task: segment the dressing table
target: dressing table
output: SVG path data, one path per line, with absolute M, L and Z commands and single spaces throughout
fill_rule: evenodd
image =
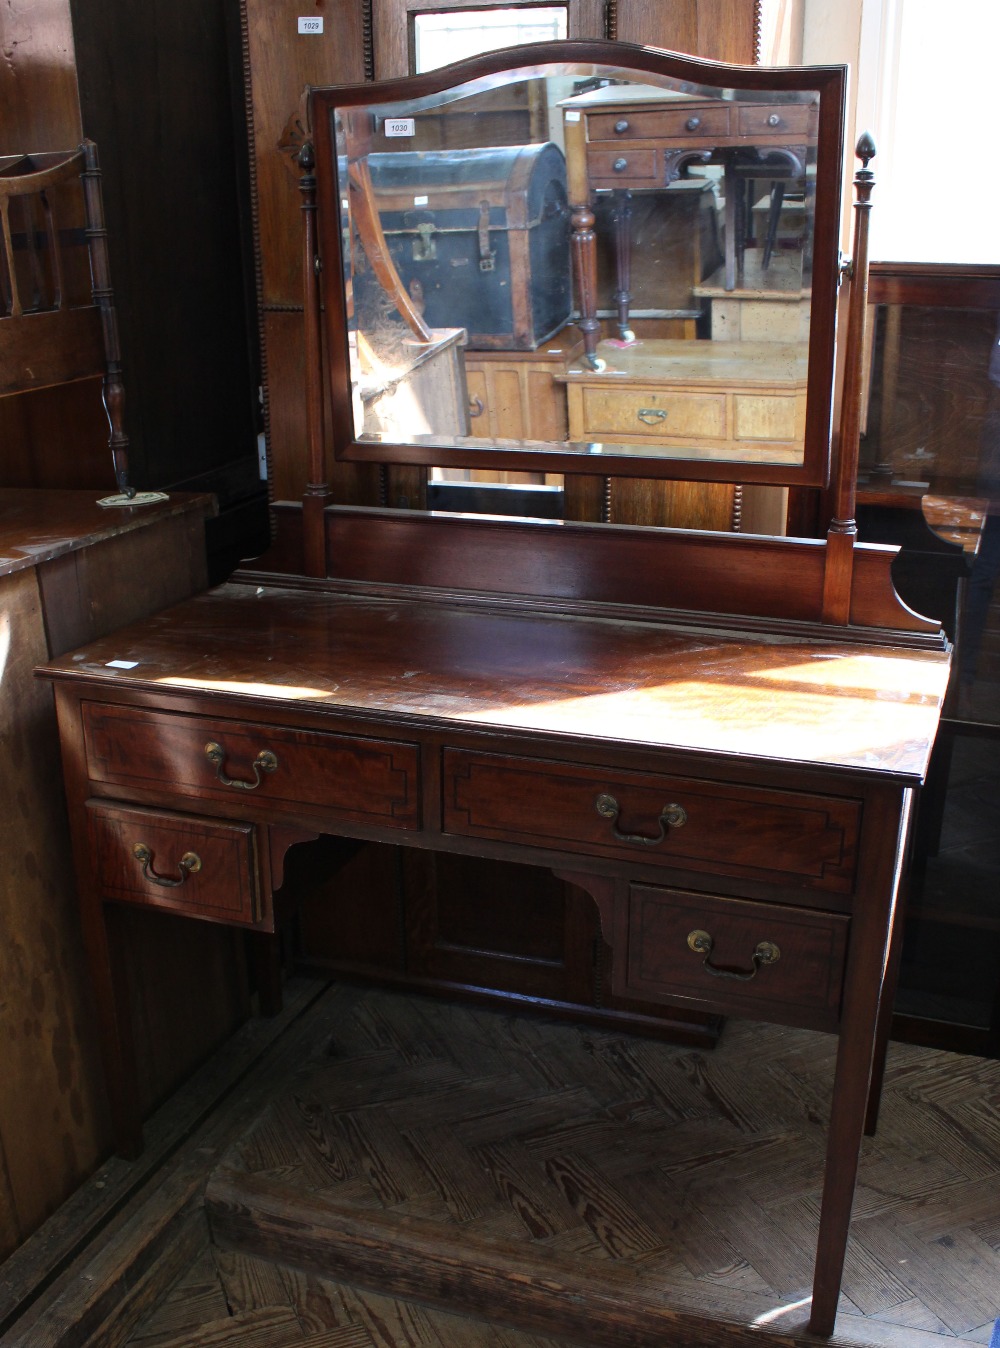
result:
M 906 609 L 891 587 L 892 548 L 856 545 L 852 517 L 865 286 L 869 148 L 864 147 L 840 430 L 827 537 L 806 539 L 436 515 L 333 504 L 329 454 L 348 460 L 594 473 L 594 453 L 613 474 L 826 486 L 830 453 L 844 71 L 737 69 L 610 43 L 553 43 L 518 49 L 392 84 L 311 91 L 315 152 L 303 179 L 310 472 L 301 503 L 276 503 L 273 548 L 223 586 L 49 663 L 42 672 L 55 689 L 79 889 L 119 1144 L 132 1153 L 142 1144 L 116 914 L 133 903 L 268 934 L 282 918 L 285 855 L 325 834 L 546 866 L 594 900 L 612 953 L 614 989 L 663 1004 L 837 1032 L 839 1036 L 810 1326 L 822 1336 L 833 1332 L 862 1134 L 874 1127 L 892 996 L 909 823 L 930 754 L 948 674 L 949 650 L 938 623 Z M 377 247 L 377 232 L 358 230 L 341 130 L 363 124 L 373 153 L 392 123 L 418 138 L 423 112 L 467 108 L 479 90 L 524 78 L 555 107 L 580 80 L 691 89 L 734 116 L 795 90 L 815 127 L 814 267 L 802 408 L 779 455 L 706 454 L 696 435 L 673 445 L 483 440 L 420 422 L 409 436 L 373 428 L 358 408 L 359 354 L 384 334 L 362 330 L 350 293 L 357 249 Z M 387 323 L 415 332 L 389 258 L 378 258 Z

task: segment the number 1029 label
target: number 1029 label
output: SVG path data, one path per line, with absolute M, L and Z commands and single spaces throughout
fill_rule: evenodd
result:
M 322 16 L 299 16 L 297 22 L 297 30 L 299 34 L 314 35 L 319 35 L 323 33 L 324 29 L 324 20 Z

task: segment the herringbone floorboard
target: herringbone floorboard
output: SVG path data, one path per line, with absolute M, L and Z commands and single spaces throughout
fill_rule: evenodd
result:
M 326 1055 L 277 1098 L 227 1158 L 208 1208 L 221 1243 L 236 1244 L 226 1204 L 242 1206 L 244 1227 L 253 1228 L 259 1203 L 281 1216 L 288 1243 L 263 1245 L 285 1262 L 316 1266 L 315 1246 L 295 1242 L 315 1221 L 314 1199 L 364 1232 L 368 1221 L 388 1248 L 399 1230 L 398 1262 L 440 1239 L 488 1268 L 529 1257 L 539 1272 L 626 1296 L 730 1325 L 772 1325 L 785 1343 L 800 1342 L 810 1287 L 835 1039 L 831 1036 L 731 1020 L 716 1051 L 706 1054 L 644 1039 L 372 990 L 346 989 Z M 836 1343 L 912 1346 L 988 1342 L 1000 1305 L 1000 1063 L 893 1044 L 877 1138 L 865 1142 Z M 294 1315 L 301 1335 L 261 1342 L 368 1343 L 341 1335 L 343 1319 L 323 1320 L 330 1299 L 364 1321 L 377 1299 L 274 1268 L 272 1300 L 256 1294 L 244 1314 Z M 388 1331 L 381 1344 L 541 1342 L 482 1326 L 483 1338 L 420 1337 L 436 1312 L 409 1310 L 424 1328 Z M 258 1262 L 229 1251 L 219 1253 L 215 1274 L 229 1307 Z M 379 1289 L 436 1297 L 415 1272 Z M 133 1344 L 232 1342 L 224 1338 L 161 1339 L 147 1335 Z M 312 1338 L 303 1338 L 302 1297 L 314 1306 Z

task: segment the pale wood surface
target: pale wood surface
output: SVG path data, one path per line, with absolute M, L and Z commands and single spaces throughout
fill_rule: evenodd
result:
M 598 345 L 597 356 L 605 362 L 605 368 L 598 374 L 582 365 L 573 365 L 567 373 L 567 381 L 614 385 L 628 382 L 691 386 L 703 384 L 731 390 L 762 385 L 804 389 L 807 370 L 807 351 L 805 345 L 765 342 L 742 342 L 738 344 L 724 342 L 653 339 L 626 345 L 603 342 Z
M 363 712 L 471 727 L 476 725 L 830 766 L 918 779 L 924 772 L 948 675 L 948 654 L 846 643 L 714 636 L 645 624 L 507 614 L 436 603 L 358 599 L 229 583 L 154 620 L 116 633 L 48 666 L 57 678 L 85 677 L 114 690 L 222 694 L 230 713 L 241 703 L 285 701 L 290 707 Z

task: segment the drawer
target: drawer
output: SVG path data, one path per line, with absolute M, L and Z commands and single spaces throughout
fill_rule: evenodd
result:
M 616 967 L 616 992 L 653 1001 L 679 997 L 705 999 L 722 1013 L 758 1015 L 769 1020 L 790 1021 L 818 1028 L 834 1028 L 839 1017 L 850 919 L 843 915 L 693 893 L 634 883 L 629 889 L 626 937 Z
M 807 136 L 811 133 L 814 124 L 815 114 L 813 107 L 800 104 L 780 104 L 776 105 L 741 105 L 738 110 L 740 137 L 772 136 L 776 137 Z
M 653 187 L 665 185 L 663 172 L 658 172 L 658 153 L 653 149 L 629 149 L 624 146 L 618 149 L 589 148 L 587 152 L 587 172 L 591 186 L 618 186 L 622 187 L 641 186 Z
M 262 916 L 255 825 L 225 822 L 92 800 L 87 802 L 91 848 L 101 893 L 104 898 L 163 908 L 209 920 L 249 925 L 261 923 Z
M 736 439 L 797 441 L 800 445 L 804 438 L 806 398 L 803 393 L 786 395 L 763 395 L 735 394 L 733 398 L 734 435 Z
M 603 435 L 664 439 L 725 439 L 727 426 L 726 394 L 667 391 L 661 389 L 620 389 L 583 386 L 583 418 L 584 438 L 588 439 Z
M 443 825 L 445 832 L 674 867 L 738 877 L 749 877 L 844 894 L 852 891 L 861 814 L 860 800 L 669 776 L 453 750 L 444 750 Z
M 236 800 L 243 806 L 262 804 L 270 816 L 301 813 L 303 806 L 344 819 L 406 829 L 419 828 L 418 748 L 414 745 L 345 735 L 142 710 L 99 703 L 85 703 L 82 710 L 89 775 L 92 781 L 143 790 L 181 792 L 189 799 Z
M 624 110 L 614 113 L 595 113 L 587 115 L 587 134 L 589 143 L 645 139 L 669 140 L 677 144 L 700 141 L 717 136 L 727 136 L 730 131 L 730 107 L 716 103 L 699 106 L 683 106 L 650 110 Z

